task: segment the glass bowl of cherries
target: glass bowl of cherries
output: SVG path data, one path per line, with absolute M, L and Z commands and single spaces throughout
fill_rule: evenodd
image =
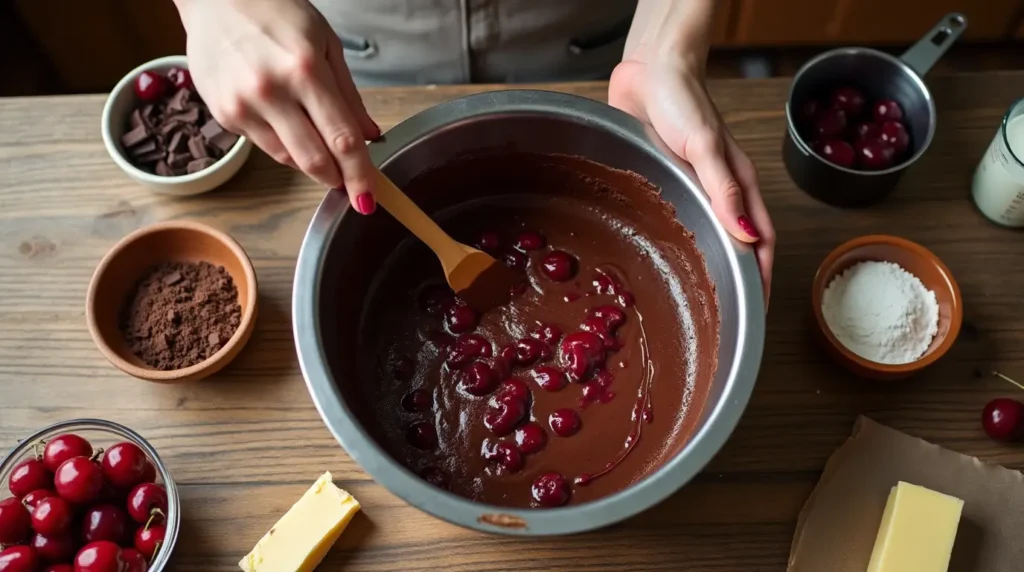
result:
M 140 572 L 164 570 L 176 540 L 180 524 L 180 500 L 173 480 L 153 447 L 133 430 L 114 422 L 97 419 L 78 419 L 60 422 L 40 430 L 20 441 L 0 463 L 0 570 L 8 572 Z

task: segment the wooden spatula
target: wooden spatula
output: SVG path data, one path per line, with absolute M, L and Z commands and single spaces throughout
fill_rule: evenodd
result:
M 513 272 L 487 253 L 458 242 L 448 235 L 421 209 L 385 175 L 378 170 L 376 174 L 375 195 L 377 202 L 432 250 L 440 261 L 448 283 L 457 295 L 478 311 L 483 312 L 508 301 L 511 295 L 511 288 L 517 278 Z

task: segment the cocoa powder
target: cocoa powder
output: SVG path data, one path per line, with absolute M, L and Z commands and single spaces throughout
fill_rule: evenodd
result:
M 241 315 L 237 289 L 229 273 L 223 268 L 209 263 L 171 262 L 156 266 L 143 277 L 126 299 L 120 315 L 121 330 L 132 350 L 147 365 L 160 370 L 173 370 L 188 367 L 208 359 L 224 346 L 239 326 Z

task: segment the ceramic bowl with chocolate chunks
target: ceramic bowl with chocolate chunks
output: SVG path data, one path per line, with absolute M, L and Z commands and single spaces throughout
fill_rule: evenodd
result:
M 103 110 L 101 127 L 105 147 L 116 164 L 132 178 L 157 192 L 175 195 L 193 195 L 209 191 L 223 184 L 237 173 L 248 157 L 252 147 L 251 141 L 227 131 L 211 115 L 192 83 L 185 56 L 170 56 L 150 61 L 134 69 L 117 84 L 109 96 Z

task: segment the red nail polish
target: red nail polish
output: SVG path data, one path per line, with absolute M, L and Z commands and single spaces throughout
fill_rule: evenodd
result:
M 370 193 L 361 193 L 356 199 L 356 209 L 362 214 L 367 215 L 371 214 L 375 211 L 376 203 L 373 197 Z
M 741 215 L 738 219 L 738 224 L 743 231 L 749 236 L 756 239 L 760 238 L 760 236 L 752 222 L 747 215 Z

